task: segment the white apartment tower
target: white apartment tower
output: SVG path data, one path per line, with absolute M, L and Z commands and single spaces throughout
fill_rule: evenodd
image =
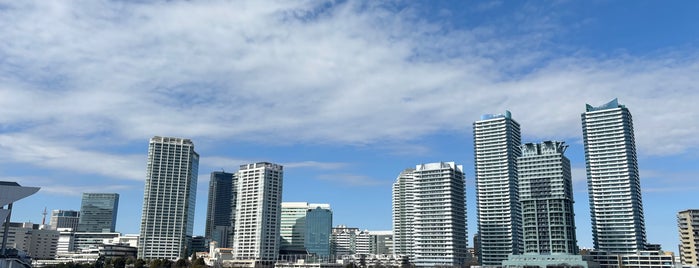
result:
M 628 109 L 624 105 L 620 105 L 616 99 L 597 107 L 586 105 L 586 112 L 581 114 L 588 186 L 594 246 L 596 250 L 620 254 L 637 252 L 644 249 L 646 242 L 646 236 L 639 175 L 636 154 L 632 117 Z
M 696 267 L 699 266 L 699 209 L 691 209 L 679 212 L 677 216 L 680 240 L 679 251 L 681 261 L 683 265 Z
M 480 255 L 481 266 L 498 266 L 512 254 L 516 255 L 521 254 L 523 248 L 521 229 L 521 211 L 519 197 L 517 160 L 521 153 L 521 141 L 520 126 L 511 116 L 510 112 L 506 110 L 505 114 L 486 114 L 473 124 L 476 194 L 478 225 L 481 242 Z
M 393 216 L 393 254 L 397 256 L 408 256 L 411 260 L 413 257 L 413 214 L 415 202 L 414 197 L 414 175 L 415 169 L 409 168 L 401 172 L 393 186 L 392 190 Z
M 235 216 L 235 232 L 233 245 L 234 251 L 234 262 L 236 266 L 257 267 L 273 267 L 278 256 L 280 244 L 281 207 L 282 193 L 283 169 L 281 165 L 265 162 L 241 165 L 240 170 L 236 173 L 237 183 L 236 209 Z
M 465 182 L 463 167 L 452 162 L 439 162 L 417 165 L 414 174 L 414 191 L 413 246 L 414 262 L 417 267 L 449 266 L 460 267 L 466 263 L 467 253 Z
M 173 260 L 188 257 L 193 230 L 199 157 L 194 150 L 194 144 L 188 139 L 156 136 L 150 139 L 148 152 L 147 173 L 144 192 L 144 198 L 138 248 L 138 257 L 144 259 L 168 259 Z
M 569 159 L 564 155 L 567 145 L 561 141 L 545 141 L 540 143 L 529 143 L 522 145 L 522 155 L 518 160 L 518 167 L 520 198 L 522 209 L 523 235 L 524 245 L 524 254 L 550 255 L 555 254 L 578 254 L 574 220 L 572 181 L 570 163 Z

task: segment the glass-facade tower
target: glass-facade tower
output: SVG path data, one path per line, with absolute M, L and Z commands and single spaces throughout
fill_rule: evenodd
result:
M 510 254 L 520 255 L 523 247 L 521 229 L 521 210 L 519 198 L 519 189 L 517 160 L 521 153 L 521 140 L 520 127 L 507 110 L 505 114 L 486 114 L 473 124 L 476 194 L 478 225 L 481 242 L 479 261 L 485 266 L 499 266 Z
M 323 257 L 327 261 L 331 253 L 331 249 L 330 240 L 332 228 L 332 212 L 329 204 L 311 204 L 304 202 L 283 202 L 282 207 L 280 233 L 281 237 L 280 254 L 285 255 L 297 255 L 295 257 L 302 257 L 299 255 L 315 255 L 319 257 Z
M 329 260 L 331 253 L 331 245 L 330 241 L 332 230 L 332 212 L 329 207 L 312 206 L 307 210 L 306 217 L 306 229 L 304 243 L 306 249 L 309 254 L 314 254 L 324 260 Z
M 192 237 L 195 207 L 199 156 L 194 150 L 194 144 L 188 139 L 156 136 L 150 139 L 148 152 L 147 173 L 144 190 L 144 198 L 138 248 L 138 257 L 146 260 L 157 259 L 166 259 L 173 260 L 188 257 Z
M 83 193 L 81 209 L 79 219 L 78 231 L 83 232 L 114 232 L 116 224 L 119 199 L 119 194 L 115 193 Z
M 541 143 L 529 143 L 522 145 L 522 155 L 518 160 L 519 185 L 522 214 L 524 254 L 548 255 L 553 254 L 578 254 L 574 220 L 572 182 L 570 163 L 569 159 L 564 155 L 567 145 L 560 141 L 545 141 Z
M 221 171 L 211 172 L 210 176 L 205 231 L 205 237 L 211 241 L 216 241 L 221 248 L 229 248 L 232 243 L 233 235 L 235 203 L 235 180 L 234 173 L 229 173 Z
M 620 254 L 627 253 L 634 253 L 645 248 L 646 236 L 640 184 L 632 119 L 631 114 L 627 108 L 615 99 L 607 103 L 597 107 L 586 105 L 586 112 L 581 114 L 588 186 L 594 248 L 601 251 Z

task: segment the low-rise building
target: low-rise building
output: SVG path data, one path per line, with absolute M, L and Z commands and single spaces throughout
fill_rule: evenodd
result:
M 7 248 L 15 248 L 25 252 L 34 259 L 52 259 L 56 257 L 56 253 L 59 236 L 59 231 L 49 229 L 48 225 L 33 224 L 30 222 L 23 223 L 11 222 L 9 228 L 7 239 Z M 4 237 L 2 233 L 0 233 L 0 237 Z

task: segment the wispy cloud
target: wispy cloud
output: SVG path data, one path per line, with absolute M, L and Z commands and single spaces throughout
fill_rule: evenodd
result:
M 79 173 L 88 174 L 96 174 L 118 179 L 135 180 L 143 180 L 145 176 L 144 156 L 140 155 L 124 155 L 104 153 L 98 151 L 84 150 L 65 144 L 59 142 L 55 142 L 35 136 L 21 135 L 0 135 L 0 148 L 3 152 L 0 157 L 5 162 L 26 163 L 42 167 L 67 170 Z
M 554 54 L 543 47 L 547 31 L 558 29 L 549 17 L 525 31 L 543 34 L 507 35 L 489 28 L 450 29 L 420 19 L 407 7 L 397 10 L 378 4 L 341 3 L 308 1 L 204 2 L 142 2 L 82 1 L 62 2 L 24 1 L 6 3 L 0 12 L 5 27 L 0 27 L 0 94 L 0 122 L 6 142 L 31 149 L 28 155 L 15 150 L 16 159 L 46 160 L 43 165 L 106 174 L 106 168 L 67 162 L 48 147 L 32 148 L 32 140 L 7 140 L 19 134 L 52 139 L 57 144 L 80 137 L 125 142 L 139 141 L 158 133 L 219 141 L 229 139 L 270 143 L 342 143 L 368 145 L 410 141 L 431 133 L 467 129 L 481 114 L 510 110 L 522 126 L 522 131 L 530 136 L 580 139 L 580 116 L 585 103 L 600 104 L 617 97 L 633 111 L 639 150 L 645 154 L 677 154 L 698 148 L 699 110 L 693 104 L 699 102 L 698 82 L 699 62 L 696 51 L 659 54 L 652 57 L 617 56 L 598 58 L 575 54 Z M 134 157 L 112 157 L 88 149 L 63 148 L 86 158 L 105 157 L 118 166 L 132 166 Z M 143 168 L 128 168 L 117 176 L 141 180 Z M 234 164 L 211 158 L 202 160 L 207 165 Z
M 325 174 L 317 177 L 317 179 L 341 184 L 349 186 L 367 186 L 388 185 L 385 181 L 378 180 L 365 175 L 347 174 Z
M 330 162 L 308 161 L 303 161 L 301 162 L 297 162 L 285 163 L 282 165 L 286 168 L 312 168 L 325 170 L 334 169 L 340 169 L 348 166 L 349 164 L 348 163 L 334 162 Z

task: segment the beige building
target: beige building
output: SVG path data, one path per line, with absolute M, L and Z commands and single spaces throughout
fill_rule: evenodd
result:
M 59 236 L 59 231 L 48 229 L 48 225 L 43 225 L 28 223 L 10 223 L 7 241 L 8 248 L 15 248 L 28 253 L 33 259 L 52 259 L 56 257 L 56 253 Z M 2 237 L 2 233 L 0 233 L 0 237 Z
M 680 240 L 679 253 L 682 265 L 699 266 L 699 209 L 680 211 L 678 214 L 678 224 Z

